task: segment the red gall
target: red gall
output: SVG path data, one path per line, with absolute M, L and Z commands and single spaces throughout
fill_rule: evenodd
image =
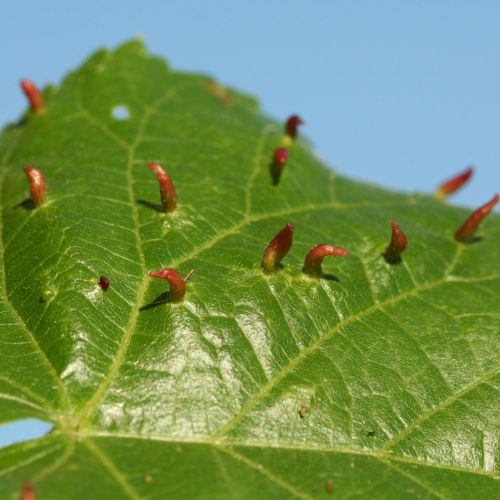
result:
M 38 114 L 42 112 L 44 108 L 44 102 L 43 97 L 40 91 L 36 85 L 31 81 L 26 79 L 22 79 L 20 83 L 22 89 L 29 102 L 30 106 L 32 112 Z
M 170 177 L 160 165 L 152 161 L 147 167 L 154 171 L 160 185 L 160 195 L 163 209 L 165 213 L 173 212 L 175 210 L 177 203 L 177 195 L 172 181 Z
M 463 185 L 469 181 L 474 172 L 474 168 L 471 166 L 462 172 L 447 180 L 440 185 L 435 194 L 437 198 L 441 199 L 449 195 L 454 193 L 460 189 Z
M 280 179 L 284 168 L 288 160 L 289 153 L 286 148 L 281 147 L 274 150 L 271 166 L 271 174 L 273 182 L 273 185 L 277 185 Z
M 392 230 L 390 242 L 385 252 L 385 256 L 390 260 L 394 260 L 398 259 L 401 253 L 407 249 L 408 242 L 407 238 L 396 221 L 392 219 L 391 224 L 391 230 Z
M 496 194 L 491 200 L 474 211 L 470 215 L 460 228 L 455 232 L 455 240 L 462 242 L 466 242 L 471 239 L 478 228 L 480 224 L 483 220 L 493 209 L 500 199 L 499 194 Z
M 24 171 L 30 183 L 30 189 L 31 199 L 35 206 L 40 205 L 44 200 L 46 193 L 46 184 L 45 177 L 39 169 L 29 166 L 25 166 Z
M 285 131 L 288 136 L 292 139 L 295 139 L 298 133 L 298 126 L 302 125 L 304 124 L 303 120 L 297 115 L 296 114 L 292 115 L 286 120 L 285 125 Z
M 322 270 L 321 265 L 324 258 L 328 256 L 333 256 L 337 255 L 342 256 L 348 256 L 349 252 L 348 250 L 338 247 L 325 244 L 320 244 L 311 249 L 306 256 L 303 269 L 304 273 L 314 277 L 320 277 L 322 274 Z
M 262 267 L 266 273 L 270 273 L 276 270 L 281 261 L 289 251 L 291 247 L 293 239 L 293 224 L 286 224 L 272 240 L 267 247 L 263 255 L 262 262 Z
M 170 300 L 173 302 L 178 302 L 182 300 L 185 294 L 186 290 L 186 282 L 191 277 L 192 271 L 185 277 L 175 270 L 170 268 L 166 268 L 159 271 L 151 272 L 149 274 L 150 277 L 155 278 L 159 278 L 168 281 L 170 288 Z

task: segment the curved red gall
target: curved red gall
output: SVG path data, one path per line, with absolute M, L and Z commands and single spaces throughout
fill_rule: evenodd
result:
M 159 182 L 160 186 L 160 195 L 163 209 L 165 213 L 173 212 L 176 208 L 177 204 L 177 194 L 174 186 L 172 181 L 170 177 L 164 169 L 157 163 L 151 162 L 147 167 L 153 170 Z
M 286 120 L 285 125 L 285 131 L 288 136 L 292 139 L 295 139 L 298 133 L 298 126 L 302 125 L 305 123 L 304 122 L 298 115 L 294 114 L 295 115 L 292 115 Z
M 22 89 L 29 102 L 31 109 L 33 113 L 39 113 L 43 111 L 44 107 L 44 103 L 43 96 L 38 88 L 35 83 L 27 79 L 23 79 L 20 83 Z
M 304 273 L 314 277 L 320 277 L 322 274 L 322 270 L 321 265 L 324 258 L 328 256 L 349 256 L 349 251 L 340 247 L 338 247 L 326 244 L 320 244 L 311 249 L 306 256 L 303 269 Z
M 275 271 L 283 258 L 286 256 L 291 247 L 293 239 L 293 224 L 288 224 L 282 228 L 271 241 L 264 252 L 262 260 L 262 266 L 265 272 L 268 273 Z
M 462 225 L 455 233 L 455 239 L 460 242 L 465 242 L 470 241 L 483 220 L 493 209 L 500 200 L 499 194 L 496 194 L 492 199 L 471 213 L 464 223 Z
M 404 251 L 405 251 L 408 245 L 408 240 L 398 224 L 395 220 L 391 220 L 391 239 L 389 244 L 385 252 L 386 256 L 392 259 L 396 258 Z
M 185 294 L 186 290 L 186 279 L 180 273 L 173 269 L 169 268 L 166 268 L 159 271 L 151 272 L 150 271 L 149 276 L 153 278 L 158 278 L 166 280 L 170 286 L 170 300 L 173 302 L 178 302 L 182 300 Z
M 442 183 L 437 190 L 435 194 L 437 198 L 443 198 L 449 195 L 454 193 L 464 186 L 468 182 L 472 176 L 474 172 L 474 167 L 471 166 L 462 172 L 456 175 Z
M 40 205 L 44 201 L 46 193 L 46 183 L 45 178 L 43 174 L 39 169 L 29 166 L 25 166 L 23 169 L 30 183 L 30 189 L 31 199 L 36 206 Z

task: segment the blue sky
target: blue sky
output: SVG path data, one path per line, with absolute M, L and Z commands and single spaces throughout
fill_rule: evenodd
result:
M 168 58 L 173 68 L 208 73 L 227 84 L 259 97 L 265 112 L 281 120 L 296 111 L 306 120 L 304 131 L 326 162 L 344 174 L 406 191 L 432 191 L 442 180 L 472 164 L 478 169 L 470 185 L 451 201 L 477 207 L 500 190 L 500 1 L 432 0 L 407 1 L 395 0 L 253 0 L 249 2 L 220 0 L 133 1 L 125 0 L 72 2 L 56 0 L 18 2 L 2 2 L 0 9 L 0 52 L 2 68 L 0 83 L 0 124 L 18 118 L 26 104 L 17 83 L 24 76 L 41 84 L 58 82 L 68 70 L 79 65 L 98 46 L 112 47 L 133 36 L 142 35 L 150 51 Z M 5 434 L 0 427 L 0 445 Z

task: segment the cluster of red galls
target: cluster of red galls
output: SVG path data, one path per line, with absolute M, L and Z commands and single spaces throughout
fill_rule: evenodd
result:
M 291 248 L 293 237 L 293 224 L 286 224 L 267 246 L 262 259 L 262 268 L 267 274 L 278 270 L 282 260 Z M 326 244 L 321 244 L 312 248 L 305 257 L 303 271 L 306 275 L 317 278 L 322 276 L 322 260 L 327 256 L 347 256 L 350 252 L 342 248 Z M 460 242 L 470 241 L 482 220 L 491 212 L 500 199 L 497 193 L 491 200 L 471 213 L 464 223 L 455 233 L 455 239 Z M 168 214 L 176 209 L 177 195 L 173 182 L 167 172 L 157 163 L 151 163 L 147 166 L 154 171 L 160 186 L 160 195 L 163 211 Z M 191 273 L 185 277 L 173 269 L 168 268 L 148 274 L 154 278 L 162 278 L 170 283 L 170 301 L 175 302 L 181 301 L 185 294 L 187 281 Z M 408 240 L 394 219 L 391 223 L 392 233 L 390 242 L 384 255 L 388 263 L 396 263 L 400 258 L 400 254 L 408 247 Z M 24 170 L 30 183 L 32 201 L 35 207 L 43 203 L 46 193 L 46 184 L 45 177 L 39 169 L 25 165 Z M 465 171 L 443 183 L 436 192 L 436 197 L 441 198 L 455 192 L 469 180 L 473 172 L 472 166 Z M 44 109 L 43 96 L 34 84 L 27 80 L 21 80 L 21 86 L 29 101 L 32 112 L 36 114 L 42 113 Z M 274 152 L 271 163 L 271 173 L 273 185 L 277 185 L 288 159 L 288 149 L 279 146 Z M 285 123 L 285 137 L 292 141 L 298 136 L 298 126 L 304 123 L 298 115 L 291 115 Z M 110 287 L 109 278 L 101 275 L 98 285 L 105 291 Z

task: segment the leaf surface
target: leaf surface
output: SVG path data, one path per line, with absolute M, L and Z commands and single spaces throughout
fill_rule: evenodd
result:
M 426 196 L 399 194 L 341 177 L 321 164 L 303 137 L 289 145 L 290 157 L 278 187 L 272 185 L 268 164 L 275 148 L 283 145 L 282 125 L 262 115 L 253 99 L 223 88 L 207 77 L 173 72 L 134 40 L 113 52 L 101 51 L 65 79 L 60 88 L 45 90 L 46 112 L 8 127 L 0 137 L 1 183 L 0 424 L 32 416 L 54 423 L 54 431 L 46 437 L 0 449 L 0 498 L 17 498 L 23 481 L 32 481 L 41 498 L 266 498 L 323 496 L 373 498 L 492 498 L 498 496 L 499 434 L 500 216 L 491 214 L 480 230 L 480 241 L 467 245 L 455 243 L 452 234 L 469 213 Z M 261 253 L 287 222 L 295 225 L 294 243 L 279 272 L 266 276 L 260 269 Z M 324 259 L 325 279 L 311 279 L 300 272 L 307 250 L 322 242 L 350 249 L 350 256 Z M 184 303 L 168 303 L 168 283 L 148 277 L 148 272 L 166 267 L 193 274 Z M 172 177 L 178 193 L 178 209 L 172 214 L 159 213 L 159 185 L 146 164 L 160 162 Z M 34 210 L 27 204 L 28 185 L 21 167 L 27 163 L 43 170 L 48 182 L 47 203 Z M 381 257 L 390 237 L 390 220 L 397 219 L 410 241 L 401 264 L 389 264 Z M 101 274 L 110 278 L 110 288 L 104 293 L 97 284 Z

